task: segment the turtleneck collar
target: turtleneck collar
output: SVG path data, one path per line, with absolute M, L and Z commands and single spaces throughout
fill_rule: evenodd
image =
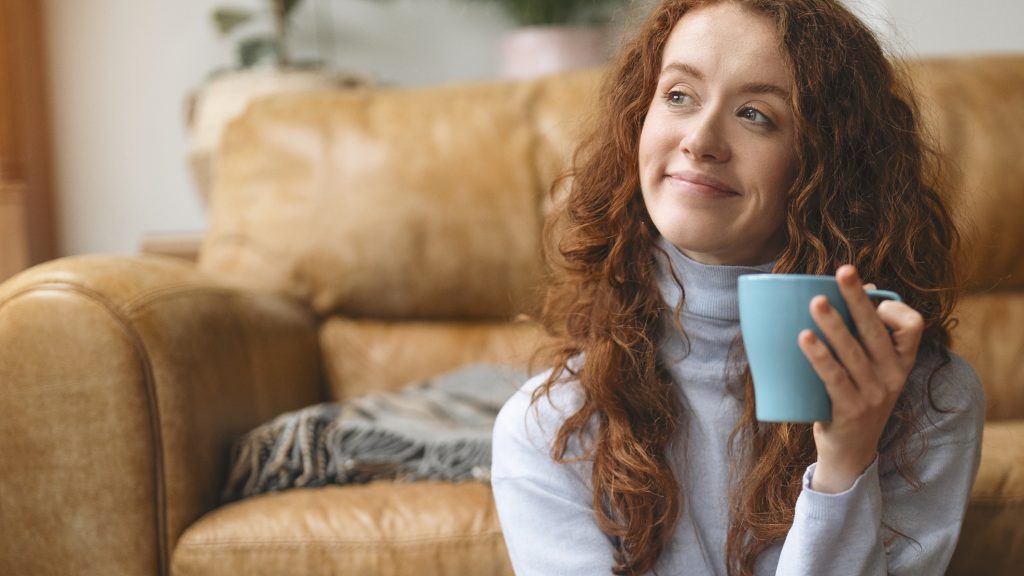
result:
M 683 314 L 734 322 L 739 320 L 737 286 L 737 281 L 740 276 L 747 274 L 770 273 L 775 262 L 770 262 L 755 266 L 710 265 L 700 263 L 688 257 L 663 237 L 658 237 L 658 246 L 668 255 L 667 259 L 659 253 L 657 258 L 659 267 L 658 278 L 659 289 L 670 310 L 676 306 L 682 294 L 672 275 L 673 270 L 682 284 L 685 295 Z

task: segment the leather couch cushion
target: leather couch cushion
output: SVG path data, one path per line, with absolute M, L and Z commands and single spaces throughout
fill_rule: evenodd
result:
M 960 322 L 953 331 L 953 350 L 964 357 L 978 373 L 985 389 L 988 420 L 1002 420 L 1014 418 L 1024 418 L 1024 326 L 1024 293 L 1014 291 L 972 295 L 961 300 L 955 315 Z
M 542 329 L 536 323 L 410 322 L 357 321 L 333 316 L 321 325 L 320 339 L 331 399 L 339 402 L 366 392 L 396 390 L 410 383 L 451 370 L 468 363 L 480 362 L 527 367 L 544 338 Z
M 947 575 L 1020 574 L 1019 558 L 1024 557 L 1024 487 L 1024 421 L 987 422 L 984 432 L 980 469 L 973 488 L 970 503 L 961 531 L 960 539 Z
M 369 484 L 293 490 L 250 498 L 216 509 L 192 525 L 181 537 L 172 557 L 173 576 L 249 576 L 299 574 L 306 576 L 402 576 L 406 575 L 431 576 L 477 574 L 513 576 L 488 485 L 472 482 L 457 484 L 434 482 L 397 483 L 381 482 Z

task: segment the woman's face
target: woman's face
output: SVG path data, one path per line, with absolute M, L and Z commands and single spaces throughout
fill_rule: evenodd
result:
M 794 86 L 771 21 L 732 3 L 726 2 L 691 10 L 676 24 L 665 45 L 656 92 L 644 123 L 638 148 L 641 192 L 652 221 L 661 234 L 690 258 L 706 264 L 761 264 L 776 258 L 785 243 L 783 227 L 787 193 L 797 171 L 795 120 L 789 95 Z

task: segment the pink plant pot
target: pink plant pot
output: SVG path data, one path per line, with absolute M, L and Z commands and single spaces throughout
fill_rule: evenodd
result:
M 609 30 L 603 27 L 563 26 L 530 26 L 507 32 L 500 44 L 501 77 L 512 79 L 522 79 L 571 70 L 597 66 L 606 62 L 609 50 Z

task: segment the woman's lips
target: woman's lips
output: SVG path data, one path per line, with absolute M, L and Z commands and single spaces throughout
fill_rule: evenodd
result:
M 690 171 L 681 171 L 666 173 L 666 180 L 675 188 L 685 193 L 702 197 L 727 197 L 740 196 L 737 192 L 721 181 L 707 175 Z

